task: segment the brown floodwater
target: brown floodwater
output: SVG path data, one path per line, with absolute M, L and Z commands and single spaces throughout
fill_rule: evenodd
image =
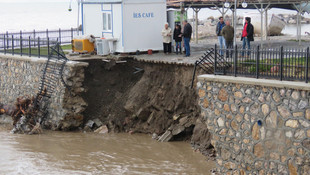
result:
M 57 132 L 46 131 L 41 135 L 24 135 L 10 134 L 9 129 L 0 125 L 0 174 L 10 175 L 11 174 L 29 174 L 33 175 L 38 174 L 72 174 L 77 175 L 81 174 L 85 175 L 92 174 L 111 174 L 115 175 L 120 174 L 136 175 L 143 174 L 210 174 L 210 169 L 215 168 L 215 163 L 211 161 L 206 161 L 204 156 L 199 153 L 193 151 L 188 143 L 178 142 L 161 143 L 151 139 L 149 135 L 136 134 L 132 135 L 126 134 L 108 134 L 102 135 L 91 133 Z

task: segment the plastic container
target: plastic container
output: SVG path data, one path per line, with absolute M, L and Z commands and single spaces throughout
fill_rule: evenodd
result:
M 148 51 L 148 55 L 152 55 L 152 49 L 149 49 Z

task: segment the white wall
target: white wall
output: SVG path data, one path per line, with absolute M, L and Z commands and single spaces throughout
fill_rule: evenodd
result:
M 83 4 L 83 29 L 84 35 L 89 35 L 91 34 L 97 37 L 101 37 L 102 35 L 102 29 L 103 27 L 102 20 L 101 5 L 97 4 Z
M 157 50 L 162 50 L 162 39 L 161 32 L 167 19 L 166 8 L 166 0 L 153 0 L 149 1 L 133 0 L 125 0 L 123 4 L 103 4 L 105 5 L 97 4 L 83 4 L 83 25 L 84 35 L 88 35 L 91 34 L 97 37 L 113 38 L 117 38 L 118 40 L 115 45 L 115 52 L 135 52 L 138 50 L 143 51 L 147 51 L 148 49 Z M 112 10 L 112 14 L 113 21 L 112 28 L 112 33 L 103 33 L 103 23 L 102 16 L 103 10 Z
M 123 52 L 123 37 L 122 35 L 123 31 L 122 8 L 122 4 L 114 4 L 113 7 L 112 12 L 113 10 L 113 37 L 118 39 L 118 40 L 115 45 L 115 51 L 118 52 Z
M 124 11 L 124 22 L 123 26 L 124 30 L 124 52 L 135 52 L 136 50 L 145 51 L 149 49 L 158 50 L 163 50 L 161 32 L 167 19 L 166 9 L 166 5 L 165 1 L 157 0 L 157 2 L 150 4 L 149 0 L 137 3 L 130 3 L 125 1 L 123 9 Z M 151 14 L 151 16 L 147 15 Z M 136 14 L 136 16 L 133 15 Z

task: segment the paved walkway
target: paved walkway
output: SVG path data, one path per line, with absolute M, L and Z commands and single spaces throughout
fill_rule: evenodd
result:
M 178 54 L 172 53 L 167 55 L 162 52 L 154 53 L 151 55 L 146 54 L 136 55 L 129 55 L 125 56 L 117 55 L 104 56 L 92 55 L 93 56 L 88 55 L 80 56 L 82 55 L 72 56 L 67 56 L 71 60 L 77 61 L 90 60 L 98 59 L 107 60 L 112 59 L 121 60 L 125 58 L 132 58 L 135 60 L 153 63 L 177 64 L 182 65 L 193 66 L 196 60 L 197 60 L 205 53 L 207 49 L 213 48 L 218 41 L 213 37 L 208 39 L 208 38 L 201 41 L 197 44 L 191 43 L 191 57 L 184 57 L 184 54 Z M 292 37 L 286 38 L 282 36 L 277 37 L 270 37 L 271 39 L 267 41 L 263 41 L 264 48 L 280 48 L 282 45 L 286 48 L 305 48 L 310 46 L 310 41 L 302 42 L 302 46 L 298 46 L 298 42 L 292 41 Z M 260 38 L 255 38 L 256 42 L 252 42 L 252 48 L 253 48 L 261 44 Z M 241 46 L 240 38 L 238 38 L 237 45 Z

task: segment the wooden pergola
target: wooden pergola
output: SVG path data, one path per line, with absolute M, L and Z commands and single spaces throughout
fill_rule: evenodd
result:
M 266 25 L 264 30 L 263 23 L 264 19 L 263 17 L 265 12 L 265 23 L 267 24 L 267 14 L 269 9 L 274 8 L 279 8 L 291 10 L 297 10 L 297 40 L 299 40 L 299 44 L 301 44 L 301 15 L 305 12 L 307 7 L 310 6 L 310 0 L 305 1 L 297 0 L 167 0 L 167 7 L 170 8 L 181 9 L 181 12 L 184 12 L 191 7 L 196 14 L 195 22 L 196 21 L 195 29 L 196 33 L 195 39 L 198 44 L 198 14 L 201 8 L 209 8 L 216 9 L 224 16 L 230 9 L 233 14 L 233 20 L 234 28 L 236 28 L 236 24 L 237 10 L 243 8 L 242 3 L 246 2 L 247 6 L 246 9 L 256 9 L 260 12 L 261 16 L 261 31 L 267 31 L 267 25 Z M 261 39 L 263 42 L 263 35 L 261 34 Z M 236 35 L 235 38 L 234 44 L 236 44 Z M 267 34 L 265 38 L 267 40 Z

